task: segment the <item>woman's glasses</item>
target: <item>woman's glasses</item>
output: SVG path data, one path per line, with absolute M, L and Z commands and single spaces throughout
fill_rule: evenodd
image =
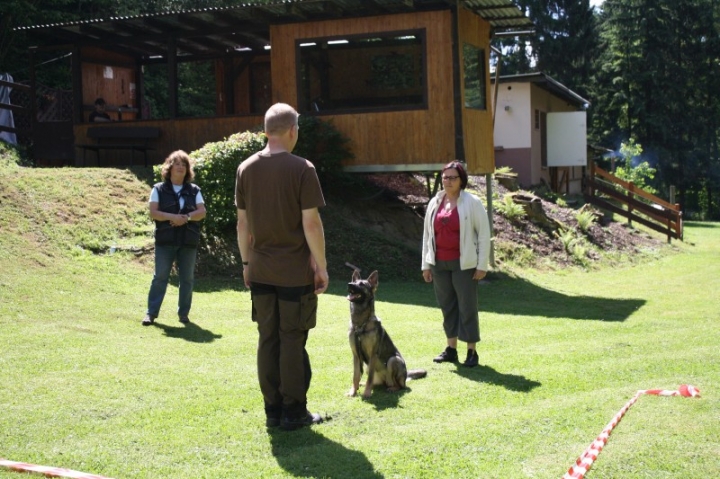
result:
M 459 178 L 459 176 L 442 176 L 442 180 L 445 181 L 453 181 Z

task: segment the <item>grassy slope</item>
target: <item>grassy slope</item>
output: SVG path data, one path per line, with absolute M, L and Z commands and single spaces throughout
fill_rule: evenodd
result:
M 412 390 L 394 396 L 378 390 L 370 401 L 343 397 L 351 381 L 351 360 L 346 338 L 347 307 L 341 278 L 321 300 L 320 315 L 308 345 L 315 370 L 309 407 L 334 417 L 327 425 L 290 434 L 265 432 L 255 373 L 255 330 L 249 320 L 249 296 L 234 280 L 199 280 L 190 328 L 182 328 L 172 313 L 177 291 L 171 287 L 158 327 L 139 327 L 150 277 L 149 265 L 137 262 L 132 252 L 93 255 L 87 251 L 118 241 L 130 251 L 147 242 L 148 224 L 142 217 L 147 187 L 130 173 L 111 170 L 0 170 L 0 369 L 4 383 L 0 391 L 0 457 L 93 472 L 119 478 L 198 477 L 559 477 L 636 390 L 689 383 L 701 388 L 703 399 L 642 397 L 616 429 L 589 477 L 718 477 L 720 357 L 719 301 L 720 224 L 689 225 L 683 253 L 631 268 L 584 273 L 503 275 L 481 287 L 481 367 L 470 370 L 430 362 L 444 342 L 430 285 L 380 280 L 378 311 L 410 366 L 428 368 L 428 378 L 410 384 Z M 137 192 L 137 202 L 118 208 L 106 180 Z M 57 206 L 80 196 L 84 199 L 68 209 Z M 122 240 L 111 224 L 126 232 Z M 0 477 L 19 477 L 0 469 Z

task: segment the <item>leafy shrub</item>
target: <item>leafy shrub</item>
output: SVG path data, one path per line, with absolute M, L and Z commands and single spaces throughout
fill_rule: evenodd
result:
M 331 121 L 325 121 L 313 116 L 300 115 L 299 120 L 299 137 L 293 153 L 307 159 L 313 163 L 323 187 L 331 180 L 343 176 L 342 161 L 355 158 L 350 148 L 350 140 L 338 130 Z
M 633 167 L 632 162 L 633 158 L 640 157 L 643 151 L 642 146 L 634 141 L 634 139 L 630 139 L 628 143 L 622 143 L 620 149 L 621 161 L 625 164 L 617 166 L 614 172 L 615 176 L 625 181 L 632 182 L 638 187 L 652 194 L 656 194 L 658 191 L 649 185 L 649 181 L 655 178 L 656 169 L 652 168 L 646 160 Z
M 239 164 L 254 153 L 264 148 L 267 138 L 261 133 L 243 132 L 232 135 L 224 141 L 209 143 L 189 155 L 195 160 L 196 183 L 200 186 L 208 213 L 204 226 L 206 234 L 220 235 L 224 231 L 236 224 L 237 216 L 234 204 L 234 196 L 236 173 Z
M 221 236 L 234 226 L 237 218 L 234 203 L 234 194 L 236 171 L 240 163 L 256 152 L 263 149 L 266 143 L 265 134 L 259 131 L 247 131 L 232 135 L 223 141 L 208 143 L 201 148 L 189 154 L 195 162 L 196 183 L 200 186 L 208 213 L 204 223 L 205 236 Z M 329 122 L 313 117 L 299 116 L 300 135 L 293 153 L 308 159 L 315 165 L 321 183 L 327 183 L 332 179 L 342 175 L 342 161 L 353 157 L 349 147 L 349 139 L 343 135 Z M 154 167 L 154 177 L 160 182 L 160 165 Z

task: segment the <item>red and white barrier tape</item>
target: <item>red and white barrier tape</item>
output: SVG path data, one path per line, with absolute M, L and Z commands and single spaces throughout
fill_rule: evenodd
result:
M 562 478 L 563 479 L 583 479 L 586 474 L 608 440 L 610 433 L 620 421 L 627 411 L 637 400 L 643 394 L 665 396 L 699 397 L 701 392 L 692 385 L 682 385 L 675 391 L 655 389 L 638 391 L 615 416 L 609 424 L 605 427 L 601 433 L 591 444 Z
M 12 461 L 7 460 L 0 458 L 0 466 L 5 467 L 18 472 L 34 472 L 43 474 L 47 477 L 56 477 L 78 479 L 111 479 L 103 476 L 85 473 L 68 469 L 36 465 Z

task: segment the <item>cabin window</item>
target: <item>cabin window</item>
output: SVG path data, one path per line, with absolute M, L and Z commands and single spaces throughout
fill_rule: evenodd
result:
M 190 61 L 188 62 L 179 62 L 177 66 L 177 117 L 211 117 L 216 115 L 216 86 L 214 62 L 210 61 Z M 159 119 L 170 118 L 168 86 L 169 82 L 168 63 L 154 63 L 146 65 L 143 76 L 144 88 L 144 103 L 142 110 L 142 119 Z
M 424 29 L 398 32 L 373 33 L 369 35 L 310 39 L 299 40 L 296 45 L 299 109 L 304 113 L 333 113 L 354 112 L 365 110 L 426 109 L 426 90 L 425 34 Z
M 485 110 L 487 106 L 486 83 L 486 75 L 485 50 L 466 43 L 463 46 L 464 76 L 464 107 L 472 109 Z

